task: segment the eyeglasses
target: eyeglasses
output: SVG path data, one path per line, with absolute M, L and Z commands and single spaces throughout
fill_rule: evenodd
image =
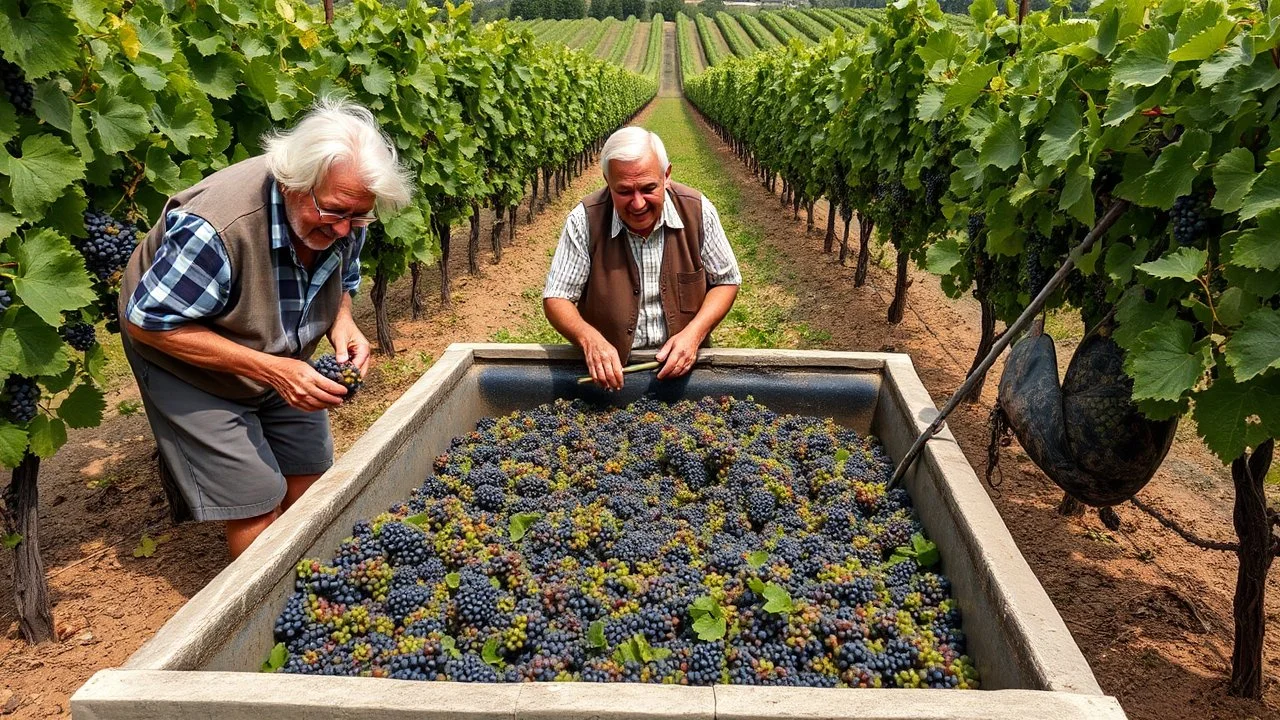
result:
M 370 214 L 357 215 L 332 212 L 320 208 L 313 189 L 310 193 L 321 223 L 332 225 L 345 220 L 350 221 L 352 228 L 366 228 L 372 223 L 378 220 L 376 215 Z

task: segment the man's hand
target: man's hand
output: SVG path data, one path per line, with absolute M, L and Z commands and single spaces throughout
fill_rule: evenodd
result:
M 596 384 L 610 390 L 620 390 L 623 386 L 622 366 L 616 349 L 596 330 L 587 326 L 579 341 L 590 375 Z
M 704 338 L 700 332 L 689 327 L 685 329 L 675 335 L 671 336 L 656 354 L 655 359 L 663 364 L 657 375 L 657 379 L 662 380 L 684 376 L 690 371 L 697 357 L 698 348 Z
M 353 321 L 343 322 L 343 318 L 339 318 L 331 329 L 329 336 L 330 342 L 334 349 L 336 359 L 340 364 L 349 361 L 359 369 L 362 377 L 367 373 L 371 357 L 371 347 L 369 342 Z
M 344 386 L 325 377 L 318 372 L 308 363 L 303 361 L 266 355 L 269 359 L 261 373 L 262 379 L 274 388 L 289 405 L 302 411 L 316 411 L 340 405 L 348 391 Z
M 328 338 L 334 350 L 336 359 L 339 363 L 350 362 L 357 367 L 362 377 L 367 374 L 371 356 L 370 343 L 357 326 L 352 315 L 352 303 L 351 296 L 344 292 L 337 314 L 328 334 Z

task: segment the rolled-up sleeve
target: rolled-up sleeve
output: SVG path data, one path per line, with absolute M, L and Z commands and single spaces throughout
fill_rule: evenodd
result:
M 590 271 L 590 255 L 586 213 L 584 206 L 579 203 L 569 215 L 565 223 L 549 270 L 544 289 L 543 298 L 562 298 L 575 303 L 580 299 Z
M 701 257 L 709 286 L 725 285 L 742 285 L 742 279 L 738 263 L 721 224 L 716 208 L 704 195 L 702 200 L 703 230 L 703 241 Z
M 127 321 L 146 330 L 157 331 L 173 330 L 183 324 L 220 314 L 229 300 L 231 284 L 230 263 L 224 246 L 213 226 L 199 216 L 174 210 L 167 216 L 165 237 L 153 260 L 151 267 L 144 272 L 126 307 Z

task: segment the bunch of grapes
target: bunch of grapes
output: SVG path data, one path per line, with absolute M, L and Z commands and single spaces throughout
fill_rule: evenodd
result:
M 975 244 L 985 226 L 986 222 L 985 213 L 979 212 L 973 212 L 969 214 L 966 228 L 968 241 L 971 245 Z
M 344 402 L 353 398 L 355 394 L 363 384 L 363 378 L 357 366 L 350 361 L 339 363 L 334 354 L 325 354 L 312 363 L 313 367 L 323 376 L 342 385 L 347 389 L 347 393 L 344 397 Z
M 706 685 L 724 682 L 822 687 L 978 687 L 977 673 L 965 654 L 960 619 L 946 579 L 911 560 L 890 563 L 894 552 L 922 530 L 905 492 L 885 490 L 892 463 L 875 441 L 820 418 L 779 415 L 756 403 L 724 397 L 667 405 L 650 399 L 604 412 L 564 400 L 500 418 L 486 418 L 435 459 L 433 472 L 408 500 L 355 527 L 330 562 L 307 558 L 297 565 L 296 589 L 276 623 L 276 638 L 289 653 L 283 672 L 471 682 L 578 681 Z M 720 606 L 726 625 L 722 638 L 694 629 L 694 610 L 711 601 Z M 789 597 L 787 609 L 766 608 L 767 598 Z
M 1181 246 L 1199 246 L 1209 233 L 1210 227 L 1210 219 L 1207 215 L 1210 208 L 1209 199 L 1203 194 L 1193 194 L 1179 197 L 1175 200 L 1170 213 L 1174 241 Z
M 0 85 L 4 88 L 9 100 L 20 115 L 34 115 L 34 87 L 26 81 L 25 75 L 20 67 L 4 58 L 0 52 Z
M 1048 242 L 1046 238 L 1037 231 L 1033 231 L 1027 238 L 1024 253 L 1026 275 L 1028 284 L 1027 288 L 1031 298 L 1036 297 L 1046 285 L 1049 277 L 1043 263 L 1042 255 L 1045 251 Z
M 10 307 L 13 301 L 13 298 L 8 288 L 0 288 L 0 313 L 2 313 Z
M 73 349 L 83 352 L 90 350 L 96 343 L 96 329 L 92 324 L 85 322 L 70 322 L 59 328 L 59 334 Z
M 947 176 L 934 168 L 925 168 L 921 174 L 921 179 L 925 192 L 925 202 L 927 207 L 934 210 L 939 209 L 942 197 L 947 187 Z
M 38 411 L 38 402 L 40 398 L 40 392 L 36 379 L 11 374 L 5 381 L 3 394 L 4 398 L 4 415 L 12 422 L 18 424 L 24 424 L 34 419 Z
M 85 259 L 87 269 L 100 279 L 105 280 L 125 266 L 138 242 L 140 233 L 135 225 L 118 221 L 107 213 L 95 210 L 86 210 L 83 215 L 88 237 L 78 243 L 78 248 Z

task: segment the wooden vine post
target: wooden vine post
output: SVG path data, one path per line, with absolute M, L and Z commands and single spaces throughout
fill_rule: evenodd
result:
M 1265 628 L 1265 592 L 1267 575 L 1274 559 L 1280 551 L 1280 542 L 1271 530 L 1277 522 L 1276 514 L 1269 514 L 1263 483 L 1273 458 L 1274 439 L 1267 439 L 1250 454 L 1246 452 L 1234 460 L 1231 467 L 1235 494 L 1233 522 L 1239 541 L 1237 583 L 1233 606 L 1235 632 L 1229 693 L 1233 695 L 1257 700 L 1262 698 L 1262 665 Z
M 19 465 L 12 471 L 11 482 L 4 493 L 3 518 L 5 538 L 17 538 L 14 550 L 14 590 L 21 634 L 28 643 L 36 644 L 56 639 L 44 566 L 39 550 L 38 537 L 38 478 L 40 458 L 28 450 Z

